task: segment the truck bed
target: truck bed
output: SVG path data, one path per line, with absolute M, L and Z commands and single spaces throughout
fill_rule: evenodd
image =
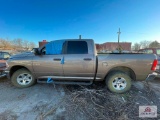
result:
M 153 54 L 134 53 L 133 53 L 101 53 L 97 55 L 98 57 L 98 64 L 97 77 L 100 78 L 104 79 L 105 75 L 111 70 L 117 67 L 122 67 L 122 69 L 128 68 L 132 70 L 135 74 L 137 76 L 136 79 L 141 80 L 143 80 L 148 76 L 146 75 L 152 72 L 151 69 L 147 69 L 152 67 L 152 64 L 153 60 L 157 58 L 157 56 Z

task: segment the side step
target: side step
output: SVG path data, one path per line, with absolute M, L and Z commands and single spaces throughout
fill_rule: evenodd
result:
M 59 84 L 73 85 L 90 85 L 94 82 L 92 81 L 82 81 L 84 82 L 80 81 L 82 82 L 76 81 L 63 81 L 59 80 L 57 81 L 50 79 L 52 80 L 42 79 L 37 79 L 37 82 L 40 83 L 46 83 Z

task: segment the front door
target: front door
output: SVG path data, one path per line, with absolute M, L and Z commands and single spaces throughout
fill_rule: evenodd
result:
M 64 77 L 62 60 L 63 60 L 62 49 L 64 41 L 60 40 L 56 41 L 54 41 L 50 42 L 43 47 L 40 51 L 40 55 L 35 55 L 33 58 L 33 66 L 34 72 L 38 79 L 39 78 L 41 77 L 46 78 L 59 78 Z
M 63 57 L 62 55 L 37 55 L 39 56 L 34 56 L 33 59 L 33 66 L 34 72 L 38 79 L 40 77 L 45 77 L 45 78 L 49 77 L 58 76 L 63 76 L 63 71 L 62 67 L 61 60 Z

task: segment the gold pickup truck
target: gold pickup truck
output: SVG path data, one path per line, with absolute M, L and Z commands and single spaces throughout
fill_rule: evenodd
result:
M 155 76 L 156 75 L 155 71 L 158 63 L 156 56 L 153 54 L 141 54 L 119 53 L 97 54 L 94 41 L 91 39 L 66 39 L 64 40 L 60 40 L 52 41 L 40 48 L 34 49 L 33 51 L 20 54 L 13 56 L 7 61 L 8 67 L 5 72 L 6 72 L 8 77 L 11 78 L 12 83 L 16 86 L 22 88 L 31 86 L 37 82 L 42 83 L 68 84 L 89 85 L 96 81 L 102 81 L 104 80 L 109 90 L 113 92 L 119 93 L 123 93 L 129 90 L 131 86 L 132 81 L 137 80 L 145 80 Z

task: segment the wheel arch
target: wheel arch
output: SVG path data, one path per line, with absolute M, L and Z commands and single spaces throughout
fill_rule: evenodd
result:
M 119 66 L 117 67 L 111 68 L 106 75 L 105 78 L 106 79 L 108 75 L 114 71 L 120 71 L 125 73 L 129 75 L 131 79 L 135 81 L 136 79 L 136 74 L 135 73 L 131 68 L 123 66 Z
M 15 72 L 18 70 L 23 68 L 29 71 L 30 73 L 31 71 L 26 67 L 21 65 L 18 65 L 11 67 L 9 75 L 10 79 L 14 73 Z

